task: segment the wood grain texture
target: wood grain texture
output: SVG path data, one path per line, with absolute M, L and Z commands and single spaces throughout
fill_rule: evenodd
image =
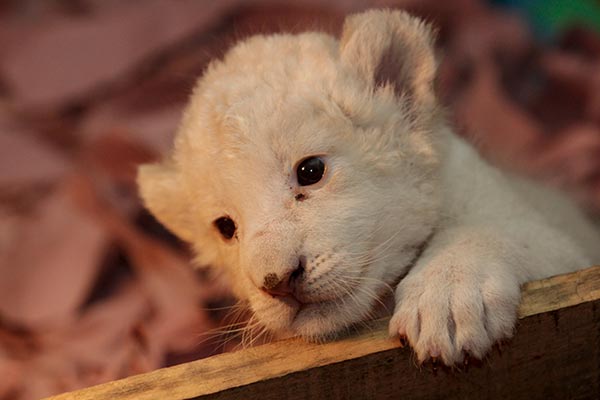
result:
M 339 341 L 323 344 L 310 344 L 298 339 L 289 339 L 159 370 L 50 398 L 54 400 L 79 399 L 83 400 L 122 399 L 326 399 L 429 399 L 433 398 L 456 399 L 474 398 L 513 399 L 600 399 L 600 266 L 523 285 L 522 304 L 519 313 L 520 319 L 515 337 L 500 351 L 496 350 L 483 362 L 457 370 L 437 369 L 430 366 L 417 367 L 410 348 L 400 348 L 397 341 L 387 337 L 387 320 L 374 321 L 371 330 Z

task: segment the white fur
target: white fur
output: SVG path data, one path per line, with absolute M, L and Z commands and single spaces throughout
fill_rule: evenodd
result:
M 160 164 L 143 166 L 139 174 L 140 191 L 148 208 L 168 227 L 194 246 L 199 263 L 212 265 L 226 272 L 238 297 L 247 301 L 259 322 L 272 332 L 301 335 L 311 340 L 329 336 L 369 318 L 382 295 L 408 271 L 395 290 L 396 308 L 390 323 L 391 335 L 406 335 L 421 360 L 440 356 L 448 365 L 461 360 L 465 351 L 481 358 L 494 342 L 513 334 L 520 283 L 600 263 L 600 238 L 578 210 L 559 194 L 505 174 L 481 160 L 472 147 L 454 135 L 445 124 L 431 88 L 436 69 L 430 29 L 419 20 L 399 11 L 370 11 L 347 18 L 340 42 L 325 34 L 255 36 L 235 46 L 222 61 L 214 61 L 196 86 L 178 133 L 172 157 Z M 272 297 L 260 289 L 269 273 L 283 278 L 297 267 L 299 257 L 306 257 L 306 268 L 296 298 Z M 298 186 L 294 172 L 299 161 L 311 155 L 321 155 L 328 165 L 324 178 L 313 186 Z M 227 214 L 237 223 L 236 236 L 228 242 L 220 236 L 212 221 Z M 304 194 L 302 202 L 294 196 Z

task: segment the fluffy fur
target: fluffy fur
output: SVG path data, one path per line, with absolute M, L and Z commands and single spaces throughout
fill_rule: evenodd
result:
M 340 41 L 325 34 L 255 36 L 236 45 L 222 60 L 213 62 L 196 86 L 178 133 L 171 158 L 159 164 L 142 166 L 139 172 L 139 184 L 145 204 L 167 227 L 194 246 L 200 264 L 209 264 L 226 272 L 238 297 L 247 301 L 257 320 L 271 332 L 298 335 L 311 339 L 327 337 L 368 318 L 388 286 L 395 284 L 395 309 L 390 324 L 390 334 L 406 336 L 420 360 L 437 356 L 449 365 L 462 360 L 464 351 L 481 358 L 495 341 L 512 335 L 520 293 L 519 288 L 523 282 L 575 270 L 600 261 L 600 238 L 581 213 L 560 194 L 503 173 L 483 161 L 472 147 L 454 135 L 445 123 L 432 90 L 436 64 L 429 26 L 403 12 L 378 10 L 351 16 L 346 20 Z M 322 156 L 328 166 L 322 180 L 313 186 L 298 186 L 295 168 L 301 160 L 314 155 Z M 283 280 L 296 269 L 301 258 L 305 266 L 293 296 L 274 297 L 262 290 L 268 276 Z M 213 224 L 221 216 L 229 216 L 238 226 L 233 240 L 224 240 Z

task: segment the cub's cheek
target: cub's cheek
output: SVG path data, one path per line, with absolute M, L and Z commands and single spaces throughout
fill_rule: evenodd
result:
M 252 302 L 262 300 L 259 295 L 263 295 L 253 283 L 248 274 L 243 269 L 235 268 L 237 269 L 227 271 L 227 282 L 232 289 L 233 293 L 238 299 Z
M 238 299 L 244 301 L 249 300 L 251 296 L 251 288 L 245 280 L 235 279 L 230 273 L 227 277 L 227 285 L 231 290 L 233 295 Z

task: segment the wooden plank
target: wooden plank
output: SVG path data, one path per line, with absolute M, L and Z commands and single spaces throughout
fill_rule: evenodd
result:
M 480 365 L 458 370 L 437 369 L 417 366 L 410 348 L 400 348 L 396 340 L 388 338 L 385 320 L 374 321 L 370 331 L 338 341 L 324 344 L 310 344 L 298 339 L 291 339 L 220 355 L 52 397 L 53 400 L 78 399 L 252 399 L 306 399 L 335 398 L 420 399 L 433 398 L 456 399 L 473 398 L 550 399 L 600 399 L 600 265 L 573 273 L 524 284 L 517 334 L 501 352 L 495 351 Z

